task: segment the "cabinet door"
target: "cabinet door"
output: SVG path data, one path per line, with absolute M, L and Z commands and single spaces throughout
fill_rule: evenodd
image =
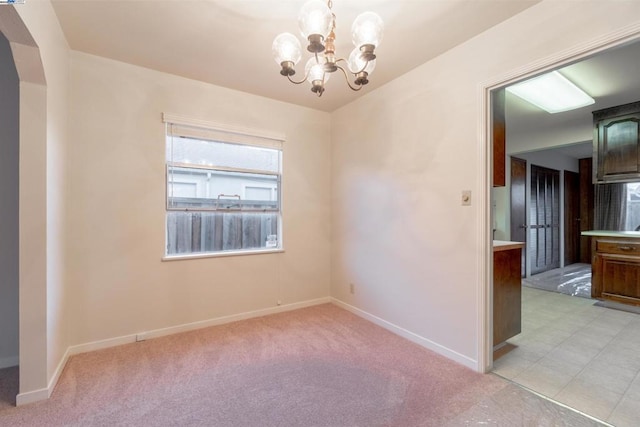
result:
M 639 155 L 640 131 L 640 116 L 637 113 L 599 121 L 597 126 L 598 138 L 598 180 L 606 180 L 609 178 L 615 179 L 621 175 L 638 174 L 640 161 Z
M 640 258 L 604 254 L 600 254 L 601 284 L 602 297 L 628 303 L 636 304 L 640 304 Z
M 494 263 L 493 274 L 493 342 L 494 346 L 505 341 L 521 332 L 521 248 L 499 251 L 494 251 L 493 258 Z

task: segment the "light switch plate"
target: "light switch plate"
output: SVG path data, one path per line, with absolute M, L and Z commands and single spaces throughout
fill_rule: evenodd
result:
M 463 190 L 462 193 L 461 200 L 461 204 L 464 206 L 470 206 L 471 204 L 471 191 L 469 190 Z

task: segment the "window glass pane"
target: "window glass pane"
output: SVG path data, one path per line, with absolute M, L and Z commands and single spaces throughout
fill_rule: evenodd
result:
M 189 208 L 200 209 L 217 209 L 272 210 L 278 209 L 278 189 L 279 179 L 277 175 L 271 175 L 195 168 L 177 167 L 169 166 L 167 187 L 168 203 L 169 208 L 185 209 Z
M 221 133 L 214 129 L 176 125 L 168 122 L 166 141 L 167 174 L 166 179 L 167 204 L 166 227 L 166 255 L 201 254 L 234 251 L 280 248 L 281 222 L 280 204 L 282 156 L 281 143 L 267 143 L 254 136 L 235 133 L 229 142 L 215 141 L 219 137 L 223 139 L 230 135 L 216 136 Z
M 627 193 L 626 214 L 625 218 L 626 222 L 624 229 L 628 231 L 640 231 L 640 183 L 626 183 Z
M 191 212 L 169 211 L 167 215 L 167 255 L 245 250 L 277 247 L 278 225 L 278 213 L 270 213 L 254 212 L 250 213 L 214 212 Z
M 240 169 L 247 169 L 278 173 L 280 169 L 280 159 L 279 150 L 267 148 L 202 140 L 175 136 L 168 136 L 167 151 L 167 160 L 174 163 L 182 163 L 198 165 L 229 167 Z

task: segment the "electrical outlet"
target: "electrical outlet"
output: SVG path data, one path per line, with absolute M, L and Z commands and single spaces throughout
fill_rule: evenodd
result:
M 351 295 L 352 294 L 356 293 L 355 292 L 355 285 L 352 283 L 350 283 L 349 287 Z

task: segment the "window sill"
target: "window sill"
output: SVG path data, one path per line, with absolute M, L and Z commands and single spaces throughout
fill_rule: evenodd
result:
M 192 254 L 176 255 L 166 256 L 162 257 L 161 261 L 174 261 L 194 259 L 207 258 L 214 258 L 235 256 L 256 255 L 263 254 L 284 253 L 284 249 L 280 248 L 273 248 L 275 249 L 259 250 L 235 251 L 229 251 L 213 253 L 200 253 Z

